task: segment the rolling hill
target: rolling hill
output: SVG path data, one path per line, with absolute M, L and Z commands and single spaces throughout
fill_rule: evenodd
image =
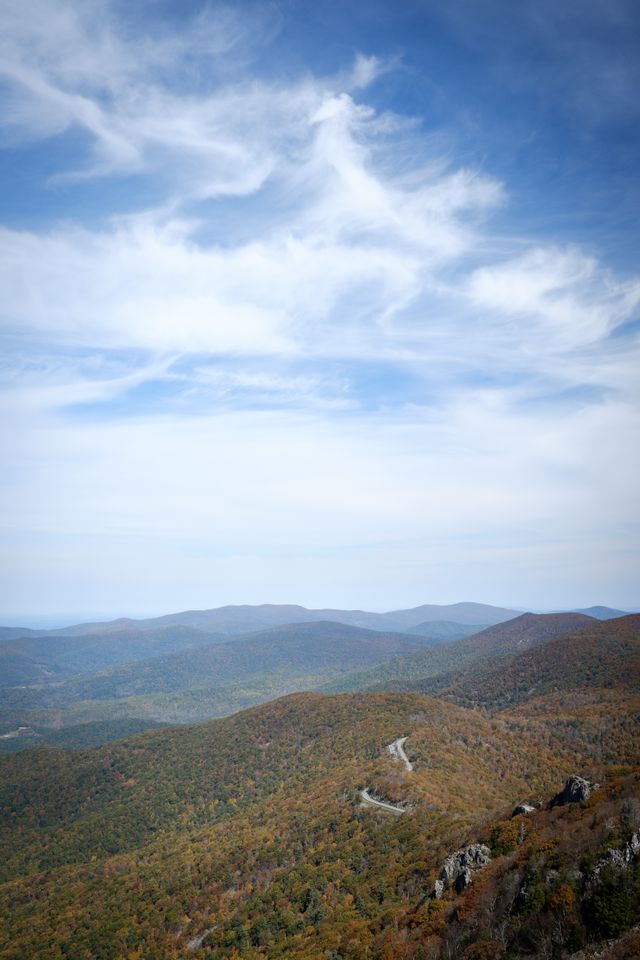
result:
M 627 615 L 630 611 L 624 611 L 615 609 L 601 605 L 597 605 L 584 609 L 576 610 L 575 612 L 584 614 L 595 619 L 604 620 L 616 618 Z
M 624 834 L 612 839 L 612 829 L 623 829 L 640 770 L 618 767 L 639 762 L 640 733 L 624 697 L 609 703 L 597 722 L 602 736 L 593 738 L 594 711 L 576 709 L 572 726 L 516 712 L 497 718 L 417 694 L 367 693 L 329 697 L 306 692 L 199 726 L 153 731 L 97 749 L 76 751 L 35 750 L 0 759 L 0 892 L 5 908 L 0 937 L 0 958 L 40 960 L 71 957 L 75 960 L 161 960 L 191 957 L 227 960 L 342 958 L 346 960 L 413 960 L 457 956 L 477 941 L 481 948 L 500 929 L 504 948 L 517 937 L 554 929 L 553 894 L 587 854 L 594 864 L 603 843 L 623 844 Z M 446 855 L 474 840 L 489 844 L 493 858 L 486 874 L 461 895 L 448 894 L 440 904 L 428 897 Z M 513 804 L 524 799 L 551 798 L 569 775 L 578 771 L 607 785 L 589 808 L 542 810 L 526 822 L 509 820 Z M 364 787 L 393 802 L 406 804 L 407 813 L 397 816 L 359 806 Z M 615 768 L 604 763 L 607 731 L 629 719 Z M 547 892 L 531 911 L 519 913 L 515 898 L 538 882 Z M 410 772 L 390 755 L 386 745 L 402 735 L 415 768 Z M 581 921 L 584 937 L 601 936 L 608 920 L 602 913 Z M 491 905 L 488 927 L 481 924 L 486 899 Z M 463 917 L 477 917 L 473 925 L 459 926 Z M 466 956 L 500 956 L 494 951 Z
M 465 648 L 484 655 L 510 651 L 546 642 L 558 636 L 588 628 L 593 622 L 592 618 L 580 613 L 535 614 L 525 613 L 507 622 L 498 624 L 476 634 L 464 644 Z
M 4 691 L 4 702 L 15 710 L 21 697 L 61 721 L 65 714 L 77 721 L 87 709 L 115 710 L 141 706 L 228 710 L 254 696 L 268 698 L 284 688 L 330 680 L 387 683 L 404 689 L 329 695 L 300 691 L 203 725 L 151 730 L 87 750 L 33 749 L 0 758 L 0 897 L 5 905 L 0 941 L 2 960 L 188 960 L 426 960 L 478 960 L 545 955 L 569 956 L 575 945 L 628 934 L 640 909 L 640 880 L 604 873 L 602 881 L 589 879 L 593 865 L 625 845 L 640 822 L 636 799 L 640 776 L 640 615 L 599 621 L 579 614 L 523 615 L 452 643 L 425 648 L 428 637 L 367 630 L 332 622 L 291 624 L 122 664 L 95 673 Z M 490 851 L 490 863 L 468 890 L 449 890 L 439 902 L 429 897 L 446 857 L 479 841 Z M 550 802 L 568 776 L 576 773 L 603 785 L 586 804 L 552 808 Z M 85 731 L 71 727 L 58 731 L 61 742 L 81 743 Z M 526 800 L 533 808 L 526 818 L 510 818 L 514 805 Z M 401 812 L 363 806 L 365 794 Z M 401 737 L 409 764 L 388 748 Z M 87 730 L 100 743 L 103 724 Z M 440 696 L 424 695 L 430 685 Z
M 452 642 L 480 632 L 485 629 L 485 624 L 477 624 L 473 625 L 458 623 L 451 621 L 425 621 L 407 629 L 407 634 L 414 634 L 425 637 L 435 645 L 439 643 Z
M 124 717 L 116 719 L 75 724 L 64 728 L 45 727 L 36 725 L 16 730 L 0 735 L 0 755 L 12 754 L 27 749 L 31 749 L 43 746 L 70 749 L 95 746 L 115 740 L 124 738 L 149 729 L 165 726 L 166 725 L 149 719 Z
M 120 629 L 106 633 L 29 635 L 0 642 L 0 685 L 12 685 L 66 678 L 80 674 L 93 672 L 108 667 L 137 661 L 154 656 L 225 640 L 227 636 L 208 634 L 190 627 L 178 626 L 167 626 L 152 630 Z
M 407 656 L 399 656 L 390 661 L 329 683 L 323 689 L 327 692 L 338 692 L 361 689 L 422 689 L 421 682 L 431 678 L 440 678 L 428 687 L 432 691 L 437 690 L 458 672 L 476 661 L 489 657 L 504 656 L 528 646 L 546 642 L 555 637 L 587 628 L 596 621 L 584 615 L 575 613 L 555 614 L 536 614 L 526 613 L 503 623 L 487 628 L 468 637 L 414 653 Z
M 560 636 L 545 643 L 520 651 L 503 662 L 493 663 L 490 659 L 482 660 L 453 679 L 439 694 L 457 702 L 499 709 L 509 705 L 557 691 L 567 691 L 582 688 L 603 688 L 632 692 L 640 691 L 640 615 L 632 614 L 620 618 L 597 621 L 576 633 Z
M 286 624 L 329 620 L 359 627 L 387 632 L 401 632 L 420 623 L 445 620 L 467 625 L 488 625 L 498 623 L 517 615 L 518 611 L 477 603 L 464 602 L 448 605 L 423 605 L 411 609 L 378 613 L 359 610 L 310 609 L 297 605 L 264 604 L 260 605 L 230 605 L 208 610 L 184 611 L 147 619 L 120 618 L 112 621 L 76 624 L 68 627 L 42 631 L 0 626 L 0 640 L 15 640 L 22 636 L 84 636 L 139 631 L 153 631 L 168 627 L 189 627 L 209 633 L 243 634 Z
M 135 632 L 131 648 L 126 650 L 130 635 L 128 631 L 76 637 L 41 637 L 4 644 L 7 659 L 16 645 L 24 641 L 32 653 L 48 657 L 50 665 L 39 663 L 36 675 L 0 691 L 0 733 L 10 732 L 23 724 L 42 736 L 42 728 L 105 723 L 105 731 L 116 721 L 131 719 L 153 723 L 185 723 L 221 716 L 297 690 L 320 689 L 327 693 L 363 689 L 400 689 L 452 696 L 451 688 L 463 676 L 480 678 L 521 649 L 601 623 L 580 614 L 524 614 L 454 642 L 439 643 L 427 635 L 386 633 L 329 622 L 295 623 L 246 635 L 210 637 L 193 627 L 170 626 Z M 115 664 L 99 671 L 76 672 L 85 664 L 93 664 L 98 657 Z M 22 736 L 13 743 L 0 742 L 0 752 L 27 746 L 30 740 Z M 163 646 L 178 647 L 178 651 L 142 658 L 145 650 L 162 650 Z M 98 735 L 95 726 L 89 726 L 92 739 Z M 130 662 L 117 662 L 127 656 Z
M 79 624 L 60 629 L 39 631 L 17 627 L 0 627 L 0 686 L 10 687 L 60 681 L 165 654 L 169 654 L 276 627 L 330 620 L 352 626 L 387 633 L 410 631 L 435 643 L 463 636 L 510 616 L 513 612 L 481 604 L 462 603 L 444 607 L 429 605 L 409 610 L 380 614 L 363 611 L 311 610 L 295 605 L 228 606 L 211 610 L 182 612 L 144 620 L 121 618 L 108 622 Z M 448 613 L 461 619 L 459 623 L 437 619 Z M 469 617 L 480 625 L 469 626 Z
M 287 693 L 312 688 L 335 677 L 385 660 L 398 653 L 408 653 L 421 649 L 426 641 L 421 637 L 372 631 L 332 622 L 314 622 L 306 624 L 292 624 L 243 636 L 216 638 L 216 642 L 188 648 L 179 652 L 123 664 L 99 672 L 28 686 L 6 687 L 0 697 L 0 723 L 42 725 L 105 721 L 128 717 L 147 718 L 156 721 L 191 722 L 226 713 Z M 30 643 L 71 645 L 78 657 L 82 655 L 82 637 L 74 638 L 41 638 Z M 190 628 L 165 627 L 174 644 L 186 629 L 188 641 L 207 636 Z M 143 643 L 157 643 L 157 631 L 137 634 Z M 113 633 L 114 656 L 118 656 L 117 643 L 123 634 Z M 96 656 L 91 648 L 86 657 Z M 144 649 L 139 644 L 133 651 Z

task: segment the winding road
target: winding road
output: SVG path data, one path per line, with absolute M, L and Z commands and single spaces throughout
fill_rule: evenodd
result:
M 368 788 L 360 791 L 360 795 L 363 805 L 370 806 L 397 814 L 402 814 L 407 812 L 403 807 L 397 806 L 375 798 L 371 794 Z M 386 747 L 394 760 L 398 760 L 403 762 L 407 771 L 412 773 L 414 766 L 408 758 L 404 750 L 404 744 L 408 738 L 405 736 L 398 739 Z
M 397 814 L 403 814 L 406 812 L 403 808 L 378 800 L 371 796 L 368 788 L 360 791 L 360 796 L 364 805 L 371 806 L 390 812 Z
M 201 947 L 206 937 L 218 927 L 218 924 L 206 929 L 200 934 L 190 939 L 186 945 L 187 951 L 194 952 Z
M 409 760 L 404 750 L 404 744 L 408 738 L 407 736 L 399 738 L 388 746 L 388 749 L 391 755 L 394 759 L 403 761 L 406 769 L 409 772 L 413 771 L 414 765 Z

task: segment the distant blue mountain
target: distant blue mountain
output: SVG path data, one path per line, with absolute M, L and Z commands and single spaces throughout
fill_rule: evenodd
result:
M 583 614 L 599 620 L 607 620 L 627 615 L 628 611 L 623 611 L 611 608 L 601 605 L 597 605 L 583 609 L 578 609 L 571 612 L 581 613 Z

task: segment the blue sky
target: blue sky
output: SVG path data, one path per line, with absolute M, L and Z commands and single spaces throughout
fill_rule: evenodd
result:
M 152 613 L 233 602 L 279 602 L 385 608 L 468 599 L 539 608 L 607 603 L 629 609 L 638 605 L 638 275 L 640 18 L 633 2 L 478 2 L 240 3 L 9 0 L 0 4 L 0 305 L 3 328 L 2 391 L 3 619 Z

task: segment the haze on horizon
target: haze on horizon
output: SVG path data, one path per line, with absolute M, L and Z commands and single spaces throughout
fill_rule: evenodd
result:
M 380 610 L 470 600 L 517 608 L 639 607 L 638 268 L 640 17 L 632 0 L 488 1 L 452 0 L 311 4 L 238 3 L 96 0 L 0 2 L 0 306 L 3 326 L 0 622 L 27 616 L 60 622 L 262 602 Z

